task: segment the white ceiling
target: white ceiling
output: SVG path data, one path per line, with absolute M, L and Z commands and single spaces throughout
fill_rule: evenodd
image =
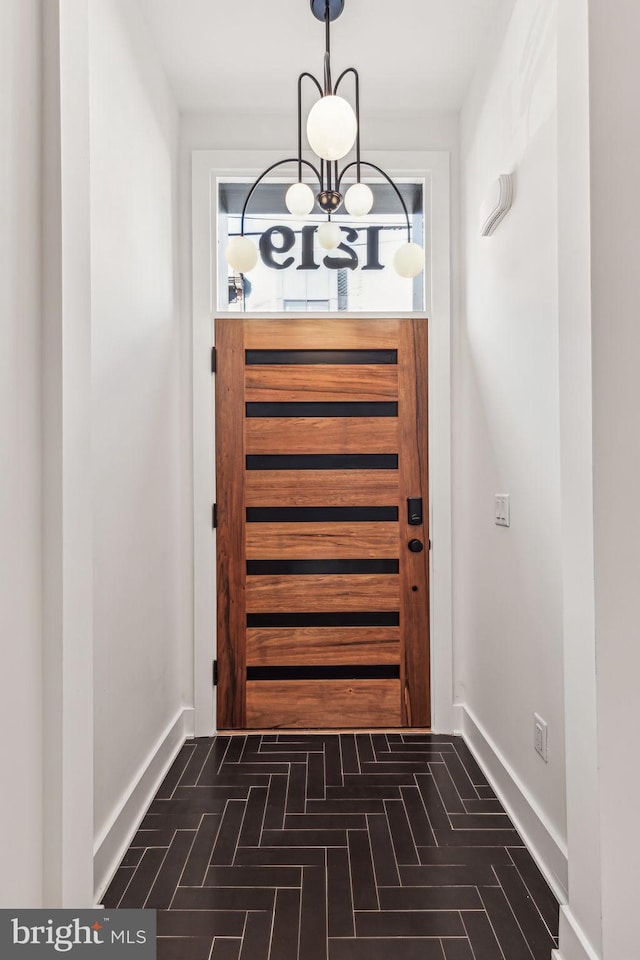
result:
M 311 14 L 309 0 L 136 0 L 142 8 L 182 111 L 221 113 L 289 113 L 296 105 L 297 76 L 305 69 L 321 78 L 325 28 Z M 368 115 L 409 115 L 455 111 L 461 107 L 481 51 L 513 6 L 514 0 L 346 0 L 344 13 L 332 26 L 332 65 L 334 80 L 345 67 L 355 66 L 361 74 L 361 107 Z

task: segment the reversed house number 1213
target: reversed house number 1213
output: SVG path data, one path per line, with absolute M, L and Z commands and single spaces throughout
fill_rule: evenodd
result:
M 262 262 L 271 269 L 282 270 L 292 267 L 296 261 L 294 256 L 288 256 L 283 260 L 275 260 L 276 256 L 288 254 L 296 246 L 296 235 L 291 227 L 279 225 L 268 229 L 260 236 L 259 247 Z M 336 270 L 346 269 L 355 271 L 359 266 L 359 256 L 350 244 L 356 243 L 360 231 L 350 227 L 341 226 L 341 230 L 345 237 L 346 242 L 340 243 L 336 250 L 341 252 L 342 256 L 327 254 L 322 261 L 326 268 Z M 315 259 L 314 238 L 318 225 L 307 225 L 301 229 L 301 259 L 296 270 L 318 270 L 320 265 Z M 382 226 L 370 226 L 366 228 L 366 260 L 360 269 L 365 270 L 383 270 L 384 266 L 379 259 L 379 238 Z

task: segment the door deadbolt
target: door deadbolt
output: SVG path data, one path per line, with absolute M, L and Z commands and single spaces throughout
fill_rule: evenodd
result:
M 418 553 L 422 552 L 424 549 L 424 545 L 419 539 L 413 539 L 408 542 L 408 547 L 411 552 Z
M 423 522 L 423 509 L 422 498 L 407 498 L 408 521 L 409 525 L 421 525 Z

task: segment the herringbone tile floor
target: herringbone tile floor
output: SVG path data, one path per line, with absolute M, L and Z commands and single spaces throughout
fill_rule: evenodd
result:
M 558 904 L 462 739 L 455 737 L 398 733 L 316 735 L 251 735 L 187 741 L 163 783 L 104 898 L 105 906 L 158 909 L 158 960 L 549 960 L 557 941 Z

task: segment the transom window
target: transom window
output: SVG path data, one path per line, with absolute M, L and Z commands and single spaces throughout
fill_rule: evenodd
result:
M 374 208 L 368 216 L 357 219 L 338 212 L 332 219 L 342 230 L 342 242 L 337 250 L 327 251 L 320 246 L 317 233 L 326 216 L 318 212 L 298 220 L 287 211 L 284 198 L 290 181 L 264 181 L 252 197 L 245 216 L 244 234 L 252 238 L 259 250 L 257 267 L 245 275 L 234 274 L 224 258 L 228 239 L 240 234 L 242 209 L 251 180 L 226 179 L 218 182 L 217 194 L 219 310 L 235 312 L 323 312 L 407 312 L 424 310 L 428 291 L 429 253 L 427 247 L 426 270 L 412 281 L 398 276 L 392 265 L 394 253 L 407 239 L 406 221 L 399 200 L 390 186 L 382 182 L 369 181 L 375 196 Z M 412 237 L 417 243 L 427 246 L 424 182 L 397 182 L 409 213 Z

